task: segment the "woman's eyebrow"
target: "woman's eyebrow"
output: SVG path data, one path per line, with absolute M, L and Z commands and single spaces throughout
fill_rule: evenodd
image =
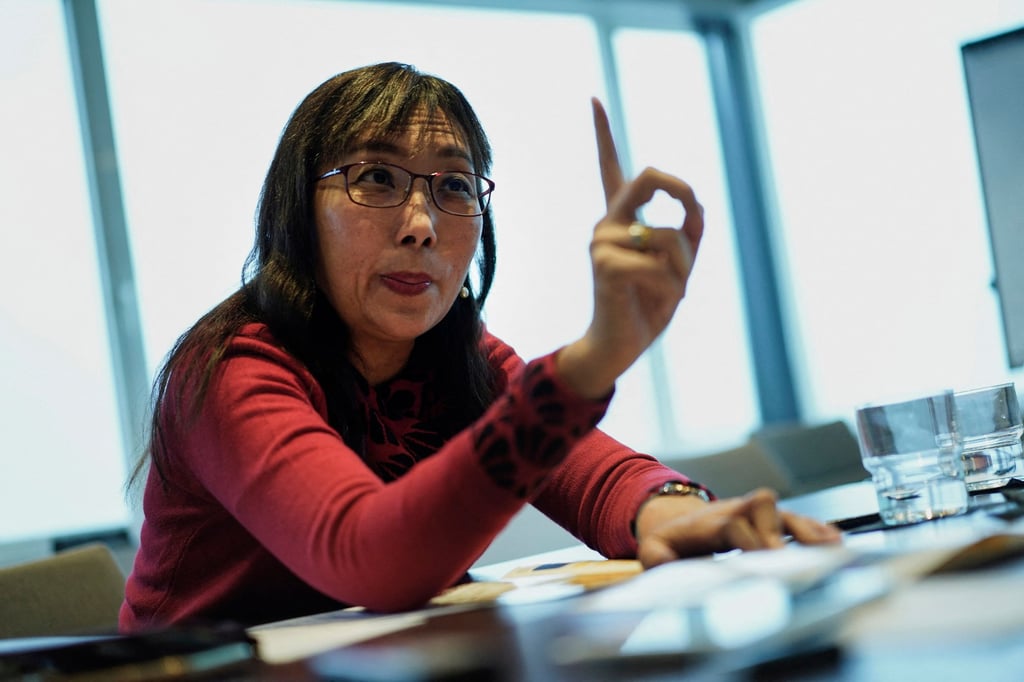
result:
M 455 145 L 446 145 L 437 151 L 439 156 L 447 158 L 459 158 L 468 161 L 472 161 L 471 157 L 468 151 L 461 146 Z
M 475 166 L 473 159 L 468 153 L 463 150 L 456 150 L 455 152 L 448 154 L 442 154 L 442 157 L 448 159 L 458 159 L 463 161 L 468 165 L 470 170 L 474 170 Z

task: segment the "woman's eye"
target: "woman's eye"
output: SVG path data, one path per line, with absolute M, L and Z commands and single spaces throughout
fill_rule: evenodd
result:
M 474 185 L 467 176 L 460 174 L 447 174 L 441 177 L 440 189 L 445 192 L 468 195 L 474 195 L 475 193 L 473 189 Z
M 382 167 L 370 167 L 362 169 L 355 182 L 368 185 L 377 185 L 391 187 L 395 186 L 393 174 L 389 169 Z

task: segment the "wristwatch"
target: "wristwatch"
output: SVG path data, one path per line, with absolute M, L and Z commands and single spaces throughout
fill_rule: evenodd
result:
M 666 496 L 694 496 L 706 502 L 711 502 L 710 494 L 701 487 L 679 481 L 669 481 L 654 489 L 651 493 L 640 506 L 640 509 L 649 501 L 657 497 Z M 630 529 L 633 536 L 636 537 L 636 517 L 630 523 Z M 636 515 L 639 516 L 639 508 Z
M 703 489 L 695 485 L 684 483 L 680 481 L 670 481 L 665 483 L 659 488 L 652 492 L 651 497 L 666 496 L 686 496 L 691 495 L 696 496 L 706 502 L 711 502 L 709 494 Z

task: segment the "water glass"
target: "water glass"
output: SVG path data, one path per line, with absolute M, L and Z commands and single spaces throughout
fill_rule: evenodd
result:
M 872 477 L 878 501 L 880 517 L 888 525 L 904 525 L 964 513 L 968 507 L 968 497 L 961 454 L 962 444 L 957 430 L 956 409 L 953 391 L 896 403 L 864 406 L 856 411 L 856 420 L 862 461 Z
M 966 485 L 969 490 L 986 490 L 1005 486 L 1013 477 L 1024 475 L 1024 462 L 1021 437 L 1024 432 L 1015 385 L 1011 382 L 992 386 L 957 392 L 955 396 L 959 422 L 959 429 L 963 442 L 962 456 L 964 463 Z

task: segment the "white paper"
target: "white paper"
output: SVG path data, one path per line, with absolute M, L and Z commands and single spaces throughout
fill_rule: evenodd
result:
M 282 623 L 250 629 L 248 633 L 257 640 L 258 651 L 261 659 L 272 664 L 291 662 L 333 649 L 423 624 L 427 621 L 427 615 L 423 611 L 385 616 L 359 616 L 347 613 L 333 620 L 329 614 L 311 619 L 300 619 L 292 623 Z

